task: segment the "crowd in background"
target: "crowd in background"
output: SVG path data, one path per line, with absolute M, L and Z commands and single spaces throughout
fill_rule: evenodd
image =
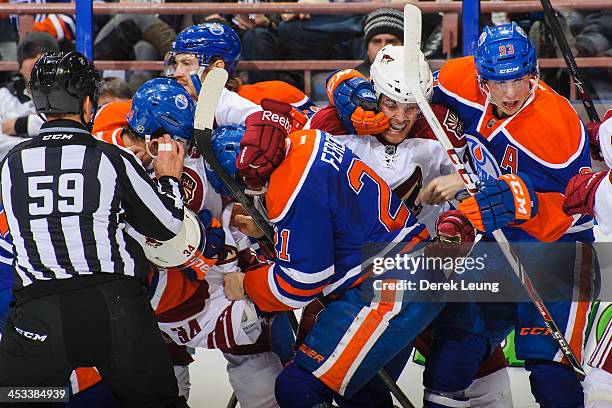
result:
M 178 32 L 191 24 L 216 21 L 228 24 L 238 32 L 242 41 L 241 60 L 364 60 L 356 69 L 367 75 L 371 63 L 377 51 L 385 45 L 402 43 L 402 14 L 400 10 L 380 9 L 366 15 L 255 14 L 147 15 L 94 15 L 94 60 L 163 60 Z M 612 56 L 612 9 L 597 11 L 578 11 L 565 13 L 561 22 L 575 57 L 599 57 Z M 24 88 L 28 65 L 23 66 L 26 40 L 18 35 L 18 20 L 15 16 L 1 15 L 0 23 L 0 59 L 7 61 L 18 61 L 21 67 L 17 73 L 0 72 L 0 86 L 11 90 Z M 538 51 L 538 57 L 561 57 L 550 30 L 544 20 L 543 13 L 498 14 L 482 15 L 482 24 L 502 24 L 512 20 L 516 21 L 528 32 Z M 35 15 L 33 28 L 36 32 L 49 34 L 56 43 L 56 47 L 63 51 L 75 48 L 75 21 L 72 15 Z M 422 42 L 425 56 L 429 59 L 444 59 L 462 55 L 461 45 L 454 47 L 448 56 L 443 49 L 442 14 L 424 14 Z M 109 91 L 125 99 L 147 80 L 164 73 L 141 71 L 105 71 L 104 77 L 119 77 L 106 85 Z M 583 70 L 593 99 L 612 100 L 612 67 Z M 259 71 L 239 72 L 239 78 L 245 83 L 279 79 L 304 90 L 303 71 Z M 563 69 L 543 69 L 542 78 L 555 89 L 567 97 L 570 91 L 567 71 Z M 324 84 L 329 72 L 314 73 L 311 99 L 321 101 L 326 99 Z M 5 122 L 11 113 L 3 113 L 0 108 L 3 135 L 24 135 L 24 126 L 16 130 Z M 50 37 L 42 40 L 40 36 L 33 40 L 45 43 L 45 49 L 49 48 Z M 2 0 L 17 3 L 30 2 L 34 0 Z M 327 2 L 327 0 L 297 0 L 301 2 Z M 51 3 L 65 0 L 46 0 Z M 116 83 L 124 79 L 125 84 Z

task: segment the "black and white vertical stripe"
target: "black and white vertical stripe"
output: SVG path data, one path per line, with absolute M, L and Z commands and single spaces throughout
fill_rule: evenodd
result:
M 181 229 L 183 215 L 183 204 L 178 180 L 163 176 L 158 182 L 154 182 L 131 153 L 112 145 L 95 140 L 86 129 L 71 121 L 55 121 L 43 125 L 40 136 L 18 146 L 8 154 L 0 168 L 1 193 L 10 231 L 14 240 L 16 289 L 40 280 L 66 279 L 76 276 L 100 273 L 111 273 L 142 276 L 146 271 L 146 261 L 140 247 L 125 231 L 126 223 L 143 235 L 160 240 L 170 239 Z

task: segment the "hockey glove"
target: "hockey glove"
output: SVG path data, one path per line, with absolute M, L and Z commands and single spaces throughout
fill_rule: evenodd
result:
M 595 195 L 597 188 L 604 178 L 608 173 L 608 171 L 601 171 L 603 172 L 578 174 L 571 178 L 565 190 L 565 196 L 562 207 L 563 211 L 568 215 L 583 214 L 594 216 Z
M 225 254 L 224 252 L 225 234 L 220 222 L 215 218 L 214 218 L 209 210 L 203 210 L 197 214 L 205 229 L 206 241 L 202 254 L 207 258 L 212 259 L 223 259 Z
M 439 215 L 435 225 L 437 237 L 432 240 L 432 242 L 427 244 L 425 251 L 426 257 L 451 258 L 466 257 L 473 245 L 475 238 L 475 229 L 467 218 L 459 210 L 449 210 Z
M 389 127 L 389 120 L 385 114 L 377 111 L 377 100 L 371 82 L 365 78 L 362 74 L 355 70 L 342 70 L 334 73 L 327 79 L 327 93 L 330 101 L 336 108 L 338 115 L 350 133 L 361 135 L 369 135 L 381 133 Z
M 474 196 L 463 200 L 458 204 L 458 208 L 470 221 L 475 228 L 484 232 L 491 232 L 512 223 L 522 223 L 532 218 L 537 213 L 538 201 L 530 179 L 526 174 L 519 173 L 515 174 L 505 174 L 498 178 L 479 183 L 479 190 Z
M 604 157 L 602 156 L 601 143 L 599 131 L 602 123 L 608 120 L 612 120 L 612 108 L 606 112 L 606 113 L 601 123 L 595 122 L 590 122 L 586 123 L 587 134 L 588 136 L 591 155 L 593 160 L 604 161 Z M 610 135 L 605 142 L 610 144 L 610 138 L 612 138 L 612 135 Z
M 475 238 L 475 229 L 468 219 L 458 210 L 450 210 L 443 213 L 437 218 L 435 226 L 437 235 L 441 241 L 452 242 L 474 242 Z
M 245 122 L 246 128 L 244 135 L 240 143 L 240 153 L 236 161 L 236 165 L 247 186 L 247 192 L 254 194 L 261 194 L 266 192 L 265 187 L 273 170 L 281 163 L 285 156 L 286 140 L 291 129 L 290 104 L 270 99 L 262 99 L 261 104 L 263 111 L 255 112 L 248 116 Z

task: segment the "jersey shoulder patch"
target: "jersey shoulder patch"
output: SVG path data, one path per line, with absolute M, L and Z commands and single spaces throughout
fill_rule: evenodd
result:
M 486 98 L 482 93 L 478 85 L 476 68 L 473 55 L 465 57 L 452 59 L 446 62 L 441 68 L 437 77 L 438 86 L 442 88 L 445 93 L 449 93 L 453 95 L 473 103 L 484 105 Z
M 580 154 L 585 142 L 585 136 L 583 126 L 577 114 L 567 100 L 546 86 L 542 86 L 536 90 L 535 99 L 513 119 L 506 126 L 506 130 L 510 137 L 519 145 L 540 160 L 548 164 L 559 165 L 565 164 L 572 160 Z
M 431 105 L 433 111 L 449 139 L 455 148 L 460 148 L 466 145 L 464 134 L 464 127 L 459 117 L 456 113 L 441 105 L 437 104 Z M 413 130 L 410 133 L 409 138 L 419 138 L 437 140 L 437 139 L 431 127 L 423 115 L 419 114 Z
M 184 202 L 187 207 L 196 213 L 200 211 L 202 207 L 204 196 L 204 182 L 201 175 L 195 170 L 189 167 L 184 166 L 180 181 L 184 192 Z

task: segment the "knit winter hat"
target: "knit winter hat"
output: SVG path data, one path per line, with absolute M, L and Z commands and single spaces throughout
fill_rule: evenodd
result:
M 20 67 L 25 59 L 32 58 L 41 53 L 48 52 L 58 52 L 60 51 L 56 40 L 52 36 L 45 32 L 34 31 L 27 34 L 19 44 L 17 50 L 17 59 Z
M 364 25 L 364 37 L 366 46 L 375 35 L 382 34 L 390 34 L 395 36 L 402 41 L 403 37 L 403 12 L 400 10 L 389 8 L 380 8 L 367 15 Z

